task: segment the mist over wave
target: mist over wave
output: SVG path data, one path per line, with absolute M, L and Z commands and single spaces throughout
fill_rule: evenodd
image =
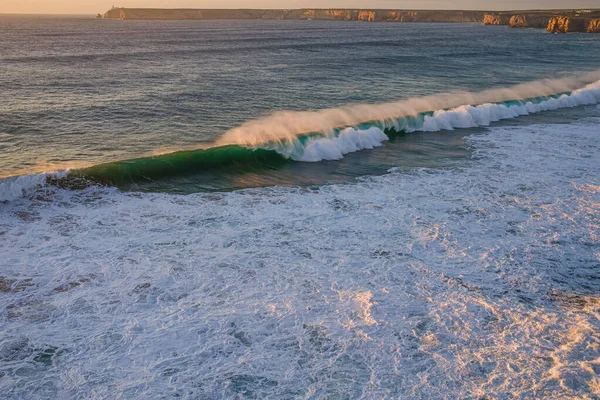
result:
M 448 93 L 381 104 L 362 104 L 314 111 L 298 112 L 284 111 L 259 119 L 247 122 L 226 132 L 215 144 L 220 145 L 233 144 L 260 147 L 266 143 L 289 142 L 296 140 L 298 136 L 313 133 L 330 134 L 339 128 L 356 126 L 363 123 L 376 122 L 393 127 L 397 120 L 409 117 L 415 117 L 423 113 L 454 108 L 461 106 L 524 100 L 554 95 L 576 90 L 600 80 L 600 69 L 583 75 L 558 79 L 546 79 L 505 88 L 497 88 L 475 93 L 463 92 Z
M 369 123 L 374 125 L 364 129 L 353 127 L 341 129 L 332 129 L 316 137 L 311 137 L 304 142 L 299 139 L 303 136 L 286 136 L 268 144 L 239 143 L 250 147 L 271 148 L 283 155 L 296 161 L 315 162 L 326 160 L 339 160 L 345 154 L 381 146 L 388 138 L 385 131 L 402 132 L 413 132 L 418 131 L 429 132 L 486 126 L 498 121 L 541 112 L 593 104 L 600 102 L 600 80 L 568 93 L 534 98 L 527 100 L 514 99 L 501 103 L 488 103 L 477 105 L 462 105 L 457 108 L 432 110 L 418 114 L 405 115 L 395 119 L 384 119 Z M 538 88 L 538 82 L 522 86 L 521 95 L 526 93 L 525 88 Z M 289 114 L 290 118 L 312 118 L 304 113 Z M 373 105 L 375 109 L 386 105 Z M 406 102 L 419 101 L 415 99 Z M 250 138 L 252 133 L 246 133 Z M 231 130 L 224 138 L 232 132 Z

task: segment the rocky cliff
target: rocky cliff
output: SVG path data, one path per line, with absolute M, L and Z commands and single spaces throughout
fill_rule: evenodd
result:
M 547 28 L 547 32 L 557 33 L 580 32 L 585 32 L 587 27 L 586 21 L 581 18 L 575 18 L 560 16 L 556 17 L 552 17 L 549 21 Z
M 550 32 L 560 33 L 575 32 L 581 32 L 600 33 L 600 11 L 596 10 L 562 11 L 525 11 L 513 12 L 453 11 L 418 10 L 414 11 L 402 10 L 323 9 L 262 10 L 252 9 L 159 9 L 133 8 L 114 8 L 104 13 L 104 18 L 130 20 L 193 20 L 216 19 L 275 19 L 298 20 L 325 20 L 379 22 L 446 22 L 469 23 L 482 23 L 486 25 L 506 25 L 512 28 L 545 28 Z
M 543 15 L 535 14 L 531 15 L 523 14 L 514 15 L 510 18 L 508 26 L 511 28 L 546 28 L 551 17 L 550 15 Z
M 596 18 L 594 19 L 590 19 L 588 25 L 586 32 L 589 33 L 600 33 L 600 18 Z
M 485 14 L 484 17 L 483 24 L 486 25 L 508 25 L 511 17 L 510 15 L 502 14 Z
M 387 10 L 334 9 L 267 10 L 239 10 L 229 9 L 225 10 L 207 9 L 154 9 L 132 8 L 114 8 L 104 13 L 104 18 L 115 19 L 142 20 L 188 20 L 211 19 L 285 19 L 308 20 L 332 20 L 378 22 L 463 22 L 482 23 L 485 13 L 477 11 L 434 11 L 430 10 L 422 11 Z
M 486 25 L 507 25 L 511 28 L 544 28 L 548 31 L 554 33 L 583 32 L 595 33 L 600 31 L 600 12 L 596 10 L 577 10 L 568 12 L 561 11 L 539 11 L 512 13 L 513 12 L 493 13 L 485 14 L 483 23 Z

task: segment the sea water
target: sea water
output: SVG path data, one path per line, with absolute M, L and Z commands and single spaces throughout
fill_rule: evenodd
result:
M 1 16 L 0 21 L 0 176 L 0 387 L 5 398 L 543 398 L 600 396 L 600 114 L 599 39 L 591 34 L 550 35 L 538 30 L 520 30 L 465 24 L 402 24 L 302 21 L 112 21 L 87 18 Z

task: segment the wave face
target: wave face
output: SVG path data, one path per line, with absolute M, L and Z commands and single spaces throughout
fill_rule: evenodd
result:
M 200 150 L 183 151 L 152 157 L 108 163 L 73 171 L 70 177 L 82 177 L 100 183 L 119 185 L 148 180 L 155 180 L 173 176 L 192 174 L 200 171 L 226 169 L 244 172 L 260 168 L 273 168 L 285 162 L 285 158 L 276 152 L 268 149 L 249 149 L 238 146 L 232 145 Z
M 594 72 L 583 77 L 534 82 L 505 89 L 496 89 L 480 93 L 445 94 L 437 96 L 379 105 L 363 105 L 305 113 L 280 113 L 265 119 L 249 122 L 226 133 L 212 148 L 174 152 L 157 156 L 107 163 L 71 171 L 60 176 L 38 174 L 0 182 L 0 200 L 10 200 L 33 188 L 43 184 L 48 177 L 61 180 L 64 185 L 80 187 L 81 180 L 123 187 L 131 184 L 163 180 L 171 177 L 192 175 L 209 171 L 225 171 L 236 174 L 278 168 L 290 161 L 311 162 L 342 159 L 346 154 L 382 146 L 385 141 L 399 133 L 430 132 L 487 126 L 494 122 L 547 111 L 600 103 L 600 80 L 571 91 L 556 93 L 520 100 L 520 97 L 566 89 L 597 76 Z M 443 104 L 452 104 L 468 100 L 476 101 L 494 99 L 509 99 L 498 103 L 462 104 L 453 108 L 431 108 Z M 391 118 L 395 114 L 401 117 Z

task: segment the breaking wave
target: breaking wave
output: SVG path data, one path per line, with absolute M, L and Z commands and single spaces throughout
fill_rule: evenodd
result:
M 356 127 L 362 124 L 373 124 L 387 128 L 396 128 L 399 122 L 418 120 L 420 116 L 440 110 L 450 110 L 469 105 L 475 106 L 488 104 L 523 105 L 529 102 L 538 103 L 551 97 L 575 95 L 578 99 L 583 92 L 594 92 L 597 99 L 600 76 L 600 70 L 579 76 L 550 80 L 542 80 L 518 85 L 506 88 L 498 88 L 475 93 L 463 92 L 440 94 L 394 102 L 378 104 L 362 104 L 316 111 L 302 112 L 279 112 L 263 118 L 247 122 L 225 133 L 215 144 L 220 145 L 233 144 L 254 147 L 263 147 L 265 143 L 286 143 L 293 142 L 300 136 L 316 133 L 328 135 L 343 127 Z M 574 98 L 572 104 L 577 103 Z M 584 94 L 584 97 L 592 98 Z
M 312 112 L 281 112 L 265 118 L 246 123 L 225 133 L 212 148 L 182 151 L 155 156 L 107 163 L 57 174 L 38 174 L 0 180 L 0 200 L 10 200 L 44 183 L 48 177 L 120 186 L 138 182 L 161 180 L 170 177 L 216 170 L 238 173 L 276 168 L 289 161 L 312 162 L 342 159 L 345 154 L 378 147 L 395 134 L 419 131 L 429 132 L 486 126 L 494 122 L 540 112 L 600 103 L 600 71 L 580 77 L 539 81 L 502 89 L 494 89 L 483 92 L 446 94 L 378 105 L 358 105 Z
M 0 202 L 6 201 L 10 201 L 23 196 L 45 185 L 49 179 L 63 179 L 68 176 L 70 171 L 65 171 L 49 173 L 34 174 L 7 178 L 0 181 Z

